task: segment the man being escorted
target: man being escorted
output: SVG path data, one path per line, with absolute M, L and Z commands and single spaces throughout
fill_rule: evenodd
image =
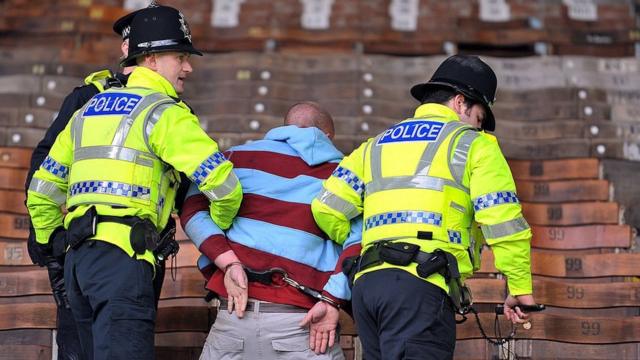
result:
M 352 266 L 356 273 L 352 296 L 354 315 L 366 359 L 451 359 L 455 348 L 455 311 L 463 311 L 469 300 L 462 283 L 479 266 L 480 246 L 471 236 L 474 221 L 481 225 L 482 233 L 493 250 L 496 268 L 507 276 L 509 293 L 505 301 L 505 314 L 512 322 L 524 322 L 528 315 L 513 307 L 519 304 L 534 304 L 530 266 L 530 229 L 522 214 L 510 169 L 497 143 L 479 132 L 480 128 L 491 131 L 495 130 L 495 120 L 490 107 L 495 97 L 497 82 L 493 69 L 476 57 L 457 55 L 445 60 L 436 71 L 430 81 L 413 87 L 410 93 L 422 104 L 416 109 L 414 117 L 401 122 L 363 144 L 341 162 L 336 172 L 323 185 L 323 190 L 312 203 L 313 214 L 320 228 L 337 241 L 345 239 L 351 231 L 349 220 L 362 213 L 364 224 L 361 258 Z
M 142 10 L 132 18 L 128 57 L 123 60 L 123 66 L 138 65 L 129 76 L 127 88 L 112 88 L 95 96 L 77 112 L 59 136 L 30 184 L 27 203 L 38 243 L 44 245 L 66 228 L 68 250 L 65 261 L 65 288 L 77 326 L 85 359 L 154 359 L 154 328 L 156 312 L 153 285 L 155 258 L 154 252 L 163 246 L 164 239 L 157 232 L 165 227 L 174 208 L 174 201 L 180 177 L 178 171 L 185 173 L 211 201 L 210 215 L 222 229 L 229 226 L 241 202 L 242 192 L 230 162 L 219 152 L 217 144 L 200 128 L 198 120 L 178 97 L 183 90 L 185 78 L 193 71 L 189 61 L 189 54 L 202 55 L 193 47 L 188 26 L 182 14 L 174 8 L 159 6 Z M 60 208 L 65 203 L 69 213 L 64 218 Z
M 244 197 L 238 215 L 226 235 L 212 222 L 206 209 L 206 200 L 193 185 L 185 201 L 181 220 L 184 230 L 205 257 L 198 262 L 201 268 L 212 261 L 216 267 L 206 287 L 221 297 L 221 306 L 204 347 L 201 359 L 300 359 L 304 358 L 343 359 L 344 355 L 336 339 L 339 308 L 351 297 L 345 275 L 341 271 L 342 258 L 357 255 L 360 249 L 361 222 L 354 222 L 354 231 L 339 242 L 331 241 L 315 224 L 310 209 L 311 202 L 343 156 L 331 142 L 334 134 L 333 119 L 315 103 L 305 102 L 292 106 L 285 117 L 285 126 L 270 130 L 262 140 L 231 148 L 227 153 L 244 191 Z M 310 323 L 310 332 L 302 327 Z

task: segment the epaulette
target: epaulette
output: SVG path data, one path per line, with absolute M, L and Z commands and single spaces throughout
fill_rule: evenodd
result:
M 111 71 L 107 69 L 92 73 L 85 78 L 84 82 L 88 85 L 93 85 L 101 92 L 115 86 L 120 87 L 122 86 L 121 82 L 115 77 Z

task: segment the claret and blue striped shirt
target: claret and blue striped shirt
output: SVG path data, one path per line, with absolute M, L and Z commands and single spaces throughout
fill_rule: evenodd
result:
M 238 215 L 225 235 L 210 219 L 208 200 L 192 185 L 184 205 L 181 221 L 186 233 L 202 253 L 197 265 L 208 278 L 207 288 L 223 297 L 227 296 L 223 282 L 224 274 L 215 267 L 212 260 L 229 249 L 233 250 L 244 265 L 249 268 L 262 271 L 271 268 L 282 268 L 295 280 L 340 302 L 351 299 L 346 277 L 341 272 L 342 258 L 359 255 L 362 226 L 361 220 L 356 220 L 352 227 L 352 233 L 342 245 L 333 241 L 315 224 L 310 206 L 312 200 L 320 192 L 323 180 L 329 177 L 336 168 L 343 155 L 319 129 L 284 126 L 270 130 L 262 140 L 232 148 L 224 154 L 234 165 L 234 171 L 241 183 L 244 196 Z M 249 297 L 261 300 L 310 308 L 316 301 L 289 286 L 275 287 L 252 282 L 249 286 Z

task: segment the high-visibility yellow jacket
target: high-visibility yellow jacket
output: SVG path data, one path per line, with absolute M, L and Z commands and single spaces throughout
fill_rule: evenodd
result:
M 486 242 L 494 251 L 496 268 L 507 276 L 510 295 L 531 294 L 530 251 L 531 229 L 523 217 L 510 170 L 496 140 L 461 122 L 452 110 L 440 104 L 424 104 L 417 108 L 414 117 L 401 122 L 363 144 L 343 160 L 331 177 L 324 182 L 323 189 L 312 203 L 312 211 L 320 228 L 337 241 L 344 240 L 350 229 L 349 220 L 363 212 L 364 224 L 362 246 L 364 251 L 373 244 L 382 240 L 402 241 L 419 245 L 422 251 L 429 252 L 439 248 L 456 256 L 462 279 L 469 277 L 479 266 L 480 235 L 476 229 L 479 223 Z M 360 272 L 358 276 L 370 271 L 387 268 L 401 268 L 417 276 L 415 262 L 405 268 L 383 263 Z M 448 287 L 440 274 L 435 274 L 426 279 L 448 292 Z M 417 239 L 417 231 L 432 232 L 432 240 Z
M 63 215 L 60 208 L 65 202 L 69 212 L 64 219 L 64 226 L 68 228 L 70 221 L 84 214 L 90 206 L 95 206 L 99 215 L 136 216 L 151 220 L 158 230 L 164 228 L 173 209 L 176 191 L 179 184 L 179 171 L 185 173 L 211 201 L 211 216 L 221 228 L 228 228 L 238 209 L 242 198 L 241 187 L 232 170 L 232 165 L 219 150 L 217 145 L 201 128 L 197 119 L 183 102 L 177 100 L 177 95 L 171 84 L 164 78 L 148 68 L 138 67 L 130 74 L 127 88 L 112 88 L 94 96 L 85 106 L 76 112 L 70 122 L 56 140 L 48 156 L 34 176 L 29 188 L 27 206 L 35 229 L 37 242 L 46 244 L 54 230 L 63 224 Z M 118 223 L 104 222 L 99 224 L 94 238 L 115 244 L 132 257 L 134 253 L 129 240 L 129 226 Z M 154 263 L 153 255 L 148 251 L 136 257 Z

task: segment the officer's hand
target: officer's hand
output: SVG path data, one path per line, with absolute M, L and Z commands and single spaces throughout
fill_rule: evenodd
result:
M 319 301 L 312 307 L 300 323 L 300 326 L 310 325 L 310 332 L 309 345 L 311 350 L 318 354 L 324 353 L 333 346 L 335 342 L 336 330 L 339 318 L 339 310 L 323 301 Z
M 52 250 L 52 256 L 55 257 L 57 262 L 64 266 L 64 260 L 66 253 L 67 242 L 66 239 L 66 231 L 62 228 L 57 228 L 50 238 L 49 241 Z
M 33 263 L 42 267 L 47 265 L 46 264 L 45 258 L 47 255 L 51 255 L 51 248 L 47 245 L 43 245 L 36 242 L 35 235 L 34 231 L 30 231 L 27 242 L 28 253 Z
M 504 314 L 508 320 L 515 324 L 520 323 L 525 323 L 529 321 L 529 314 L 523 312 L 516 306 L 520 304 L 523 305 L 536 305 L 535 301 L 532 295 L 522 295 L 514 297 L 510 295 L 505 299 L 504 306 Z
M 50 284 L 52 289 L 55 301 L 58 307 L 63 307 L 69 309 L 70 307 L 66 293 L 65 287 L 64 274 L 64 267 L 52 257 L 48 257 L 47 267 Z
M 228 312 L 232 313 L 235 307 L 236 314 L 239 318 L 243 318 L 248 298 L 248 292 L 247 285 L 248 281 L 244 269 L 240 263 L 235 263 L 228 267 L 224 277 L 224 283 L 228 296 Z

